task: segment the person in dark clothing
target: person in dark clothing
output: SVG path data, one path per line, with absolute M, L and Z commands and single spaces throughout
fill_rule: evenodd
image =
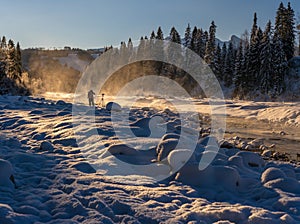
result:
M 88 93 L 89 106 L 95 106 L 94 100 L 95 92 L 94 94 L 93 90 L 90 90 Z

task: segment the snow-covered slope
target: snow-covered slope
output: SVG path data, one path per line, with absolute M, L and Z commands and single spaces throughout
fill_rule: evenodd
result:
M 116 125 L 119 129 L 112 129 L 111 113 L 105 109 L 98 109 L 94 112 L 83 106 L 82 124 L 73 127 L 72 104 L 61 101 L 53 101 L 28 97 L 18 97 L 0 96 L 0 103 L 0 146 L 0 158 L 9 161 L 13 168 L 17 187 L 11 191 L 0 191 L 0 223 L 146 223 L 257 223 L 300 223 L 300 165 L 277 162 L 266 162 L 256 153 L 223 148 L 219 150 L 213 163 L 203 171 L 198 171 L 198 160 L 205 154 L 213 153 L 205 138 L 201 139 L 197 145 L 197 152 L 185 166 L 166 180 L 157 182 L 145 175 L 130 174 L 120 166 L 119 160 L 127 162 L 131 166 L 139 164 L 142 170 L 143 164 L 156 159 L 156 152 L 164 151 L 169 158 L 163 162 L 154 162 L 154 166 L 162 167 L 161 172 L 172 172 L 174 161 L 187 161 L 179 155 L 189 151 L 184 149 L 167 154 L 168 150 L 172 151 L 171 142 L 175 142 L 180 125 L 177 115 L 168 110 L 162 111 L 156 109 L 135 107 L 131 110 L 130 119 L 134 132 L 141 135 L 129 140 L 130 146 L 124 147 L 115 136 L 124 128 L 121 118 L 115 113 Z M 172 135 L 162 137 L 152 135 L 149 139 L 145 134 L 151 125 L 150 118 L 154 115 L 162 116 L 169 130 L 175 131 Z M 93 127 L 84 123 L 95 114 L 97 133 L 93 132 Z M 78 139 L 81 147 L 77 146 Z M 86 156 L 87 150 L 90 156 Z

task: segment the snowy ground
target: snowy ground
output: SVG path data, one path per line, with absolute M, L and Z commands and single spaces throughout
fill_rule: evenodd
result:
M 202 171 L 198 170 L 199 159 L 215 152 L 207 144 L 207 138 L 200 139 L 190 160 L 183 155 L 189 151 L 182 148 L 176 151 L 171 151 L 177 141 L 176 134 L 163 140 L 160 135 L 147 138 L 149 118 L 157 114 L 162 116 L 169 130 L 178 133 L 190 130 L 181 128 L 177 115 L 168 111 L 138 107 L 131 110 L 132 128 L 141 136 L 130 140 L 131 147 L 123 147 L 115 135 L 124 129 L 122 121 L 117 122 L 120 128 L 117 132 L 111 126 L 110 112 L 104 109 L 95 111 L 96 135 L 89 125 L 78 125 L 73 128 L 72 105 L 68 103 L 33 98 L 0 96 L 0 146 L 0 223 L 138 223 L 259 223 L 300 223 L 300 165 L 281 162 L 266 162 L 257 153 L 232 149 L 221 148 L 210 166 Z M 236 104 L 228 103 L 227 113 L 252 119 L 256 114 L 258 119 L 279 120 L 296 126 L 299 122 L 299 104 L 278 105 L 277 112 L 267 103 L 240 102 Z M 125 170 L 118 165 L 120 160 L 128 163 L 132 167 L 151 163 L 157 173 L 150 173 L 158 176 L 173 173 L 176 162 L 187 163 L 178 171 L 165 180 L 158 182 L 146 175 L 134 175 L 135 169 Z M 209 105 L 203 101 L 196 101 L 203 112 L 209 112 Z M 87 108 L 83 118 L 83 122 L 95 113 Z M 13 173 L 15 180 L 16 190 L 10 178 Z M 80 142 L 81 150 L 77 146 L 76 138 Z M 146 146 L 148 150 L 140 151 Z M 153 160 L 163 160 L 157 163 Z M 149 107 L 149 102 L 144 101 Z

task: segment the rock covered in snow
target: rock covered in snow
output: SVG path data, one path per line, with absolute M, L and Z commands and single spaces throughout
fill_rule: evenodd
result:
M 184 165 L 190 160 L 196 162 L 196 160 L 193 156 L 193 158 L 191 158 L 193 154 L 193 151 L 186 149 L 177 149 L 172 151 L 171 151 L 168 156 L 167 159 L 172 171 L 178 170 L 180 168 Z
M 269 181 L 281 178 L 286 178 L 286 176 L 283 171 L 279 169 L 274 167 L 271 167 L 267 169 L 262 173 L 261 178 L 261 182 L 263 183 L 267 183 Z
M 15 184 L 13 173 L 13 168 L 10 162 L 6 160 L 2 159 L 0 159 L 0 189 L 2 186 L 5 190 L 9 190 L 9 191 L 15 188 L 16 187 Z
M 40 146 L 40 150 L 45 151 L 53 151 L 54 149 L 54 147 L 51 142 L 47 141 L 43 141 Z
M 262 154 L 263 157 L 268 157 L 268 158 L 272 156 L 273 152 L 274 151 L 270 150 L 267 149 L 263 151 Z
M 178 173 L 175 179 L 184 183 L 200 187 L 210 188 L 216 186 L 221 187 L 226 190 L 234 192 L 239 187 L 240 176 L 237 170 L 231 167 L 227 166 L 209 166 L 203 170 L 199 170 L 198 164 L 188 164 L 182 168 Z
M 68 104 L 66 102 L 62 100 L 58 100 L 56 103 L 56 105 L 58 105 L 62 106 Z
M 156 149 L 157 157 L 157 161 L 160 161 L 166 158 L 172 150 L 176 149 L 176 147 L 178 143 L 178 139 L 167 139 L 160 142 L 159 143 Z
M 121 105 L 115 102 L 110 102 L 106 104 L 106 110 L 111 111 L 121 111 L 122 107 L 120 106 Z
M 265 163 L 261 156 L 257 153 L 245 151 L 241 151 L 236 154 L 237 156 L 241 156 L 243 160 L 243 162 L 246 167 L 253 168 L 262 169 L 264 167 Z

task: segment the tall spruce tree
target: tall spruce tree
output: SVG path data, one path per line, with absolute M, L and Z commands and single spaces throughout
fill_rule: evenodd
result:
M 156 39 L 163 40 L 164 39 L 163 32 L 160 26 L 159 25 L 156 35 Z
M 213 69 L 214 73 L 220 82 L 222 80 L 221 76 L 223 71 L 223 66 L 222 57 L 221 48 L 219 44 L 218 44 L 216 49 L 214 57 L 214 61 L 213 65 L 214 65 L 212 69 Z
M 216 26 L 214 22 L 213 20 L 209 28 L 209 36 L 208 40 L 206 44 L 205 54 L 204 59 L 206 63 L 210 65 L 213 61 L 214 60 L 215 46 L 215 42 Z
M 3 36 L 1 40 L 0 47 L 0 80 L 2 80 L 6 75 L 6 68 L 7 52 L 7 45 L 5 36 Z
M 288 61 L 290 59 L 294 56 L 294 50 L 295 50 L 294 46 L 295 40 L 295 19 L 295 15 L 294 11 L 291 7 L 290 2 L 288 2 L 288 6 L 287 7 L 285 16 L 286 24 L 286 32 L 284 44 L 284 50 Z
M 294 12 L 289 3 L 287 8 L 286 9 L 281 1 L 276 13 L 275 24 L 275 31 L 278 38 L 281 39 L 282 45 L 283 43 L 283 47 L 287 60 L 288 60 L 292 58 L 294 54 L 295 31 Z
M 155 32 L 153 30 L 150 35 L 150 39 L 155 39 L 156 35 L 155 37 Z
M 197 34 L 197 30 L 198 30 L 196 26 L 195 26 L 192 32 L 191 40 L 190 49 L 195 52 L 197 53 L 197 40 L 198 42 Z
M 181 44 L 181 39 L 179 34 L 175 28 L 176 27 L 172 27 L 170 33 L 170 37 L 172 42 L 179 44 Z
M 235 60 L 234 55 L 234 51 L 232 42 L 230 42 L 228 48 L 225 61 L 224 74 L 224 85 L 228 87 L 232 85 L 234 68 L 234 64 Z
M 198 53 L 200 56 L 200 57 L 204 59 L 205 54 L 206 46 L 208 39 L 208 32 L 206 31 L 201 30 L 203 29 L 198 29 L 197 37 L 198 39 L 197 44 L 198 42 L 197 49 Z
M 184 44 L 183 45 L 188 48 L 192 47 L 191 46 L 191 38 L 192 40 L 191 33 L 191 28 L 189 23 L 185 31 L 184 42 Z
M 19 77 L 16 69 L 16 51 L 14 41 L 10 39 L 8 42 L 7 49 L 6 70 L 6 73 L 8 78 L 13 80 L 17 80 L 21 77 Z
M 1 46 L 0 44 L 1 49 L 6 49 L 7 47 L 7 43 L 6 38 L 4 35 L 1 40 Z
M 276 29 L 274 34 L 273 41 L 273 52 L 272 61 L 274 66 L 273 69 L 272 79 L 273 83 L 273 87 L 272 94 L 274 97 L 278 96 L 282 93 L 283 93 L 285 89 L 285 85 L 284 80 L 288 70 L 288 65 L 284 49 L 284 44 L 283 46 L 282 40 L 276 32 Z
M 242 86 L 243 72 L 243 62 L 244 58 L 243 49 L 243 41 L 240 41 L 239 47 L 237 53 L 234 68 L 234 72 L 233 81 L 234 85 L 236 88 L 237 89 Z
M 272 32 L 271 21 L 269 21 L 266 26 L 265 31 L 264 31 L 261 43 L 260 62 L 260 72 L 259 77 L 260 85 L 259 83 L 260 89 L 260 91 L 265 94 L 268 94 L 272 88 L 273 83 L 272 76 L 274 68 L 273 57 L 272 58 L 273 53 L 272 36 Z
M 221 76 L 221 80 L 225 81 L 224 80 L 226 79 L 224 79 L 225 67 L 226 59 L 227 51 L 227 47 L 225 43 L 223 43 L 221 51 L 221 64 L 220 68 Z
M 257 23 L 257 19 L 256 12 L 254 15 L 253 24 L 251 32 L 250 43 L 249 50 L 247 54 L 247 60 L 246 58 L 247 63 L 246 67 L 245 80 L 247 84 L 245 91 L 248 92 L 252 91 L 257 89 L 257 85 L 260 68 L 260 61 L 259 57 L 260 53 L 260 42 L 262 37 L 262 33 L 261 29 L 258 28 Z
M 21 77 L 22 71 L 22 61 L 21 50 L 19 42 L 18 41 L 16 47 L 15 51 L 15 55 L 16 67 L 16 71 L 19 77 Z

